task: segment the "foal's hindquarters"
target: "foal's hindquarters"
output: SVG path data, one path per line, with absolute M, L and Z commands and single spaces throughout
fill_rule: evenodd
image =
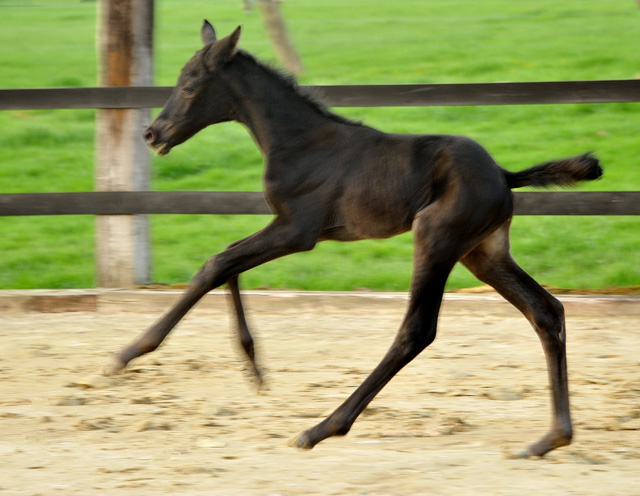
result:
M 434 174 L 441 178 L 443 194 L 415 216 L 412 227 L 414 238 L 414 265 L 410 299 L 406 316 L 390 349 L 377 367 L 358 389 L 325 420 L 291 440 L 293 446 L 310 449 L 327 437 L 346 434 L 359 414 L 392 377 L 430 344 L 435 339 L 438 314 L 447 278 L 456 262 L 461 261 L 482 281 L 491 285 L 527 317 L 541 340 L 547 361 L 552 391 L 554 418 L 550 432 L 518 456 L 541 456 L 553 449 L 570 443 L 572 435 L 568 393 L 563 306 L 521 269 L 509 255 L 509 230 L 513 208 L 513 200 L 501 170 L 484 150 L 474 142 L 463 138 L 453 141 L 449 150 L 433 162 Z

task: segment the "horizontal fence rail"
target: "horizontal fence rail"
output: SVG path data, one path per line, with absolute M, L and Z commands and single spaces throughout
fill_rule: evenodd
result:
M 446 106 L 594 103 L 640 102 L 640 79 L 626 80 L 613 80 L 499 83 L 431 84 L 303 86 L 303 88 L 315 91 L 327 105 L 338 107 Z M 0 110 L 111 108 L 151 108 L 162 107 L 171 93 L 172 87 L 105 87 L 95 88 L 0 89 Z
M 453 106 L 640 102 L 640 79 L 618 80 L 499 83 L 369 85 L 305 86 L 316 93 L 331 107 Z M 33 193 L 27 194 L 0 194 L 0 216 L 52 215 L 214 214 L 270 214 L 262 192 L 142 192 Z M 110 87 L 96 88 L 0 89 L 0 110 L 107 108 L 153 108 L 163 106 L 172 91 L 172 87 Z M 640 192 L 515 192 L 515 213 L 519 215 L 640 215 Z
M 53 193 L 0 194 L 0 216 L 71 215 L 121 215 L 144 214 L 271 214 L 262 192 L 216 192 L 212 191 L 162 192 L 140 191 L 142 192 L 99 192 Z M 640 192 L 627 191 L 623 192 L 514 192 L 516 215 L 640 215 Z

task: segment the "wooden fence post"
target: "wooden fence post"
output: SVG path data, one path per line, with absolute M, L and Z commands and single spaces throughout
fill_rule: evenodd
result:
M 97 39 L 99 86 L 152 86 L 153 38 L 153 0 L 98 0 Z M 95 190 L 100 191 L 143 191 L 149 189 L 150 154 L 141 136 L 150 119 L 150 109 L 103 109 L 97 111 L 95 150 Z M 96 286 L 101 287 L 129 287 L 150 282 L 151 274 L 148 216 L 137 215 L 133 216 L 96 216 Z

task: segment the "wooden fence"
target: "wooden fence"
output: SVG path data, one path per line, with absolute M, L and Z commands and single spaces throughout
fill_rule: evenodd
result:
M 618 80 L 511 83 L 392 85 L 338 86 L 322 86 L 308 87 L 319 92 L 329 106 L 344 107 L 439 106 L 640 102 L 640 80 Z M 21 194 L 0 194 L 0 216 L 59 215 L 205 214 L 268 214 L 269 210 L 261 193 L 254 192 L 140 192 L 37 193 Z M 136 108 L 161 107 L 171 92 L 171 87 L 111 87 L 102 88 L 7 89 L 0 91 L 0 110 L 107 108 Z M 517 215 L 640 215 L 640 191 L 620 192 L 553 192 L 515 193 Z
M 162 192 L 139 191 L 133 192 L 41 193 L 13 194 L 0 194 L 0 216 L 73 215 L 115 215 L 162 214 L 270 214 L 268 207 L 261 192 L 231 192 L 197 191 Z M 640 215 L 640 192 L 626 191 L 622 192 L 515 192 L 515 215 Z
M 640 79 L 623 80 L 498 83 L 430 84 L 309 86 L 305 88 L 318 91 L 327 105 L 338 107 L 442 106 L 548 104 L 640 102 Z M 149 108 L 162 107 L 168 98 L 172 87 L 111 87 L 101 88 L 0 89 L 0 110 L 104 108 Z

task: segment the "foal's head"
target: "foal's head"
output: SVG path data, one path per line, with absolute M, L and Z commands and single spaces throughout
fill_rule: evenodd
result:
M 218 40 L 213 26 L 205 19 L 201 32 L 204 48 L 198 51 L 183 68 L 171 95 L 161 112 L 145 132 L 143 136 L 148 146 L 161 155 L 165 155 L 175 146 L 185 141 L 205 127 L 212 124 L 232 120 L 233 116 L 232 98 L 228 87 L 220 75 L 224 66 L 232 60 L 236 53 L 241 30 L 239 26 L 230 36 Z

